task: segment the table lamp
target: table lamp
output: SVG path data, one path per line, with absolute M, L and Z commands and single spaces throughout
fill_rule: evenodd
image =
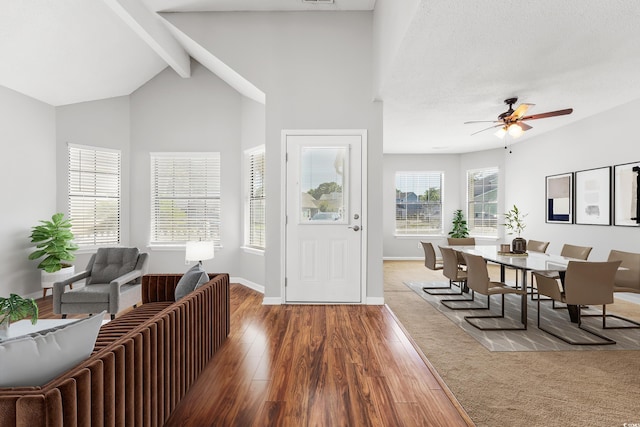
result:
M 201 265 L 203 260 L 214 259 L 214 241 L 186 241 L 185 262 L 198 261 Z

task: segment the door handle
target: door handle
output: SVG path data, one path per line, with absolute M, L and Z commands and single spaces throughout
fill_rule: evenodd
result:
M 358 225 L 354 225 L 356 226 L 350 227 L 347 228 L 352 229 L 357 232 L 358 230 L 359 232 L 360 228 Z

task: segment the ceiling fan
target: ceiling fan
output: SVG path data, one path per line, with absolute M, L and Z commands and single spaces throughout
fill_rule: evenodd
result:
M 525 115 L 529 108 L 536 104 L 521 103 L 514 111 L 513 106 L 517 101 L 518 97 L 509 98 L 504 101 L 509 107 L 508 110 L 500 114 L 496 120 L 490 121 L 470 121 L 464 122 L 464 124 L 481 123 L 494 123 L 495 125 L 470 134 L 472 135 L 492 129 L 499 128 L 495 135 L 502 139 L 508 133 L 515 138 L 521 136 L 523 132 L 533 128 L 524 121 L 553 117 L 571 114 L 574 110 L 571 108 L 526 116 Z

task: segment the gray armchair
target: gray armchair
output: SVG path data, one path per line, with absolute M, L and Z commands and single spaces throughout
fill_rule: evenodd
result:
M 125 308 L 134 306 L 141 301 L 141 278 L 147 271 L 148 253 L 139 253 L 138 248 L 99 248 L 96 254 L 91 257 L 85 270 L 63 281 L 53 283 L 53 310 L 55 314 L 62 314 L 63 318 L 72 313 L 98 313 L 104 310 L 110 313 L 112 320 L 118 312 Z M 85 278 L 85 287 L 70 290 L 66 290 L 66 286 Z

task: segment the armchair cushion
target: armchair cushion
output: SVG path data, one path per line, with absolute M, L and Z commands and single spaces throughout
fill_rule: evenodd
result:
M 91 274 L 89 278 L 90 284 L 103 283 L 109 283 L 113 280 L 123 275 L 132 271 L 136 266 L 138 260 L 139 252 L 138 248 L 99 248 L 96 254 L 91 270 Z
M 65 371 L 75 366 L 88 357 L 92 353 L 104 314 L 104 310 L 102 313 L 57 327 L 0 342 L 0 387 L 40 386 L 48 382 Z

